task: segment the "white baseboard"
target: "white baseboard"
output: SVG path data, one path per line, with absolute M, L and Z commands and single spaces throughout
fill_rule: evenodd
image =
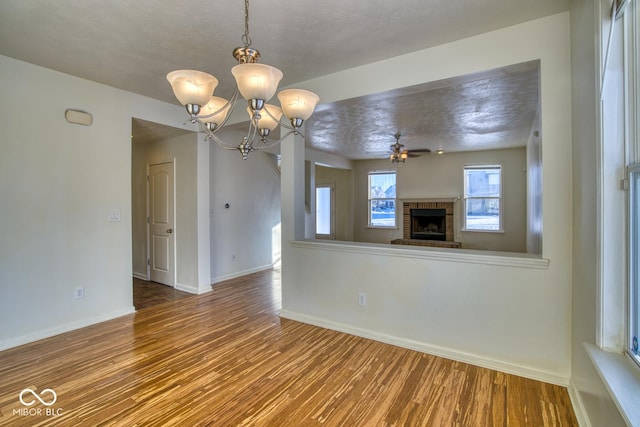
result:
M 581 397 L 577 386 L 572 378 L 568 387 L 568 392 L 578 423 L 579 427 L 591 427 L 591 423 L 587 414 L 587 412 L 584 406 L 584 403 Z
M 144 274 L 136 272 L 133 272 L 133 277 L 142 280 L 147 281 L 150 279 L 146 276 L 148 275 L 145 273 Z
M 0 341 L 0 351 L 26 344 L 78 329 L 134 313 L 135 313 L 135 309 L 132 305 L 130 308 L 124 309 L 78 321 L 67 323 L 54 327 L 35 332 L 35 333 L 25 335 Z
M 498 360 L 439 346 L 373 331 L 290 311 L 283 309 L 280 313 L 280 317 L 297 321 L 381 342 L 400 347 L 418 351 L 437 356 L 499 371 L 566 387 L 569 383 L 569 377 L 558 373 Z
M 245 270 L 211 278 L 211 283 L 214 284 L 227 280 L 233 279 L 239 277 L 258 272 L 272 269 L 273 265 L 271 264 Z
M 200 295 L 212 291 L 212 286 L 210 285 L 206 285 L 203 287 L 198 287 L 193 285 L 189 285 L 178 283 L 177 284 L 176 282 L 175 289 L 189 293 L 197 295 Z

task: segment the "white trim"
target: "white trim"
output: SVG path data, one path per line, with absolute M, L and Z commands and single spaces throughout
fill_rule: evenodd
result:
M 250 269 L 245 270 L 227 274 L 225 275 L 213 277 L 211 279 L 212 286 L 223 281 L 232 279 L 254 273 L 262 271 L 269 270 L 273 269 L 274 264 L 269 264 L 257 267 Z
M 397 182 L 398 170 L 389 170 L 383 171 L 369 170 L 367 174 L 367 228 L 372 229 L 397 229 L 399 222 L 398 218 L 399 214 L 399 200 L 397 197 Z M 393 174 L 395 178 L 396 191 L 396 197 L 392 198 L 387 198 L 371 197 L 371 175 L 386 175 Z M 395 208 L 394 209 L 394 224 L 389 226 L 379 225 L 372 225 L 372 201 L 374 200 L 390 201 L 393 200 Z
M 100 323 L 120 317 L 135 313 L 135 309 L 132 305 L 131 307 L 124 309 L 78 321 L 66 323 L 55 327 L 42 330 L 29 334 L 2 341 L 0 341 L 0 351 L 26 344 L 68 332 L 85 327 Z
M 458 361 L 511 374 L 549 383 L 565 386 L 569 384 L 569 373 L 563 374 L 515 364 L 510 362 L 489 358 L 474 354 L 404 338 L 385 334 L 378 332 L 307 315 L 282 309 L 280 313 L 280 317 L 365 338 L 388 344 Z
M 335 215 L 335 182 L 325 183 L 320 183 L 316 182 L 315 187 L 315 206 L 316 214 L 314 215 L 315 229 L 315 237 L 319 239 L 324 239 L 335 240 L 335 230 L 336 226 Z M 317 213 L 318 205 L 317 201 L 318 197 L 318 188 L 329 188 L 330 192 L 330 234 L 323 234 L 317 233 Z
M 573 376 L 568 387 L 568 392 L 571 403 L 579 425 L 581 427 L 591 427 L 592 425 L 589 418 L 587 413 L 586 408 L 580 394 L 579 389 L 575 382 Z
M 462 208 L 463 213 L 462 218 L 462 226 L 461 231 L 466 232 L 485 232 L 504 233 L 504 209 L 503 186 L 503 166 L 501 163 L 487 164 L 479 163 L 481 164 L 465 165 L 463 167 L 463 185 Z M 474 199 L 497 199 L 499 202 L 499 228 L 496 230 L 483 229 L 467 228 L 467 200 L 472 200 Z M 478 196 L 467 196 L 467 186 L 466 173 L 468 169 L 496 169 L 499 171 L 500 181 L 500 192 L 499 196 L 492 196 L 488 197 Z
M 197 295 L 205 294 L 213 290 L 210 284 L 203 287 L 199 287 L 196 285 L 191 285 L 179 283 L 176 283 L 174 287 L 177 291 L 178 290 L 192 294 Z
M 148 281 L 149 281 L 149 279 L 147 275 L 141 273 L 133 272 L 133 277 L 141 280 Z
M 297 248 L 321 250 L 330 250 L 340 252 L 355 253 L 393 257 L 411 258 L 453 262 L 503 266 L 534 269 L 548 269 L 550 263 L 549 259 L 542 258 L 538 255 L 532 254 L 473 250 L 414 246 L 406 248 L 399 245 L 368 243 L 344 242 L 334 242 L 310 240 L 290 241 L 291 246 Z
M 589 343 L 583 343 L 587 352 L 613 400 L 625 421 L 630 426 L 640 426 L 640 405 L 638 405 L 638 397 L 640 394 L 640 371 L 628 355 L 604 351 Z
M 471 233 L 487 233 L 502 234 L 506 234 L 506 231 L 503 229 L 498 230 L 480 229 L 466 229 L 462 228 L 461 230 L 460 228 L 460 232 Z

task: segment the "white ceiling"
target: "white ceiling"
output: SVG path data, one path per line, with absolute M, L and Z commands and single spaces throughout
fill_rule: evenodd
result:
M 221 80 L 216 95 L 229 96 L 234 83 L 229 69 L 236 63 L 231 54 L 234 47 L 242 45 L 244 6 L 243 0 L 116 1 L 81 0 L 2 0 L 0 4 L 0 54 L 161 100 L 177 103 L 164 76 L 173 69 L 192 68 L 209 72 Z M 250 6 L 250 34 L 253 46 L 262 52 L 261 62 L 277 66 L 286 74 L 280 86 L 286 86 L 327 74 L 568 10 L 570 0 L 302 0 L 276 1 L 254 0 Z M 353 137 L 358 140 L 353 145 L 335 144 L 335 135 L 345 135 L 357 125 L 371 100 L 351 100 L 331 106 L 321 106 L 309 123 L 307 142 L 316 148 L 353 158 L 377 156 L 394 141 L 393 134 L 398 130 L 403 133 L 410 148 L 442 148 L 446 150 L 475 149 L 481 145 L 447 146 L 447 141 L 467 141 L 474 132 L 483 135 L 482 140 L 499 139 L 507 132 L 530 132 L 532 123 L 516 120 L 510 109 L 489 108 L 473 111 L 472 105 L 485 105 L 492 97 L 489 92 L 493 86 L 511 91 L 522 99 L 527 112 L 532 101 L 525 94 L 534 91 L 525 77 L 538 70 L 517 69 L 520 76 L 502 85 L 497 81 L 510 73 L 495 73 L 483 81 L 475 77 L 462 85 L 455 81 L 435 84 L 435 92 L 421 89 L 428 102 L 415 95 L 402 95 L 404 102 L 393 102 L 394 93 L 381 95 L 390 101 L 377 108 L 377 113 L 389 118 L 405 117 L 404 122 L 389 120 L 380 127 L 377 139 L 369 130 Z M 324 125 L 332 108 L 347 113 L 349 123 L 330 130 Z M 457 111 L 456 88 L 462 88 L 469 95 L 477 94 L 479 98 Z M 416 116 L 416 108 L 434 108 L 426 121 Z M 414 108 L 405 112 L 407 104 Z

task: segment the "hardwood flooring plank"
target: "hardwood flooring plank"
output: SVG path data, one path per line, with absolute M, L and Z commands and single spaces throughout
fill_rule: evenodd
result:
M 169 297 L 155 305 L 140 309 L 134 314 L 5 351 L 0 352 L 0 425 L 17 426 L 394 426 L 577 426 L 576 420 L 565 388 L 494 371 L 280 318 L 279 271 L 265 271 L 217 284 L 210 294 L 180 298 Z M 19 415 L 25 408 L 17 397 L 25 387 L 41 393 L 47 387 L 56 391 L 55 416 Z

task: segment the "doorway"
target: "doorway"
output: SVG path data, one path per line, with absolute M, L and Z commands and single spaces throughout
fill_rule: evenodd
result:
M 315 201 L 316 211 L 316 239 L 335 239 L 335 203 L 334 188 L 333 184 L 318 184 L 316 187 Z
M 196 223 L 195 189 L 198 184 L 190 179 L 195 164 L 197 136 L 194 132 L 134 118 L 131 126 L 132 146 L 131 184 L 132 204 L 131 210 L 132 236 L 132 291 L 137 308 L 153 305 L 163 300 L 149 290 L 154 286 L 161 295 L 181 288 L 181 271 L 191 274 L 193 268 L 189 262 L 185 262 L 183 258 L 193 258 L 194 254 L 187 252 L 181 259 L 179 249 L 193 247 L 194 235 L 192 224 Z M 177 205 L 182 202 L 182 209 Z

